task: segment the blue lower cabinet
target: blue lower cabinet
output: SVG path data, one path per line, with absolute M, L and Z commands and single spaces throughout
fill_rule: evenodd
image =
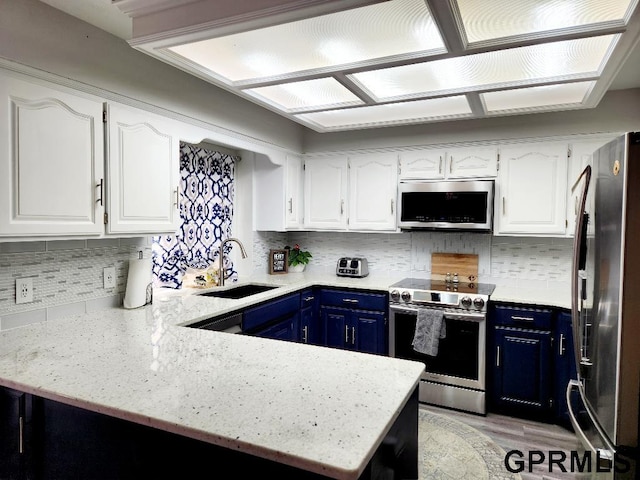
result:
M 298 338 L 301 343 L 317 345 L 324 345 L 322 332 L 320 326 L 318 307 L 318 298 L 316 290 L 312 289 L 308 289 L 301 292 L 300 296 L 301 300 L 299 329 Z
M 553 405 L 551 380 L 553 372 L 551 366 L 552 336 L 550 331 L 544 331 L 528 330 L 502 326 L 495 326 L 493 334 L 494 352 L 493 350 L 494 361 L 491 397 L 495 410 L 520 416 L 528 416 L 533 415 L 539 418 L 548 417 L 552 412 Z
M 298 327 L 300 316 L 297 312 L 292 315 L 273 324 L 263 330 L 259 330 L 254 333 L 254 336 L 290 341 L 298 341 Z
M 369 353 L 384 354 L 386 350 L 385 345 L 385 329 L 386 317 L 385 312 L 365 311 L 323 306 L 320 310 L 321 323 L 324 327 L 325 345 L 331 347 L 353 350 Z
M 573 338 L 571 314 L 563 311 L 558 314 L 557 319 L 555 335 L 556 339 L 554 357 L 554 392 L 557 422 L 567 427 L 571 426 L 571 424 L 566 397 L 566 393 L 568 381 L 577 379 L 575 355 L 573 351 Z M 584 407 L 578 395 L 574 392 L 576 394 L 572 400 L 572 406 L 576 414 L 580 414 Z

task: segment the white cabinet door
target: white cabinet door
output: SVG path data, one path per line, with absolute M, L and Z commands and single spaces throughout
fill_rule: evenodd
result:
M 0 75 L 0 236 L 98 235 L 103 232 L 103 168 L 104 163 L 103 150 L 102 101 L 88 96 L 74 95 L 61 88 L 45 86 L 9 76 Z
M 305 227 L 317 229 L 347 229 L 347 213 L 346 209 L 348 173 L 347 157 L 329 158 L 316 157 L 305 160 L 304 207 L 304 219 Z
M 439 179 L 445 177 L 445 173 L 446 151 L 438 149 L 424 149 L 426 150 L 408 151 L 400 153 L 400 180 L 421 179 Z
M 564 235 L 566 230 L 566 214 L 567 164 L 568 147 L 567 143 L 557 144 L 540 143 L 532 144 L 501 146 L 501 162 L 495 207 L 495 234 Z
M 496 177 L 498 171 L 497 167 L 498 163 L 498 149 L 495 145 L 491 147 L 467 147 L 451 149 L 447 151 L 447 170 L 446 174 L 447 178 L 451 178 Z
M 110 102 L 107 115 L 109 152 L 107 165 L 108 183 L 108 214 L 107 233 L 172 233 L 176 231 L 178 224 L 179 139 L 175 133 L 177 129 L 177 122 L 151 113 Z
M 350 230 L 396 230 L 396 210 L 398 160 L 396 154 L 363 154 L 349 157 L 349 218 L 348 222 Z
M 287 155 L 286 160 L 286 212 L 285 216 L 286 220 L 286 229 L 292 229 L 301 228 L 303 223 L 303 191 L 304 179 L 302 157 L 294 155 Z
M 573 237 L 575 233 L 575 229 L 576 215 L 578 210 L 580 197 L 582 192 L 582 188 L 577 188 L 572 193 L 571 189 L 587 165 L 592 165 L 592 156 L 594 152 L 602 146 L 615 138 L 615 136 L 603 137 L 575 142 L 571 146 L 571 154 L 568 167 L 567 210 L 567 236 Z M 588 198 L 589 203 L 586 207 L 587 212 L 593 212 L 593 202 L 594 198 L 591 194 Z M 593 234 L 593 219 L 588 223 L 588 232 Z M 592 177 L 590 189 L 594 188 L 595 177 Z

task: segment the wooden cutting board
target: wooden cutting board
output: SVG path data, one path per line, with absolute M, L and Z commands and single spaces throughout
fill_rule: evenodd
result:
M 458 273 L 459 282 L 478 282 L 478 254 L 440 253 L 432 253 L 431 260 L 431 278 L 437 280 L 445 280 L 446 272 L 451 274 Z

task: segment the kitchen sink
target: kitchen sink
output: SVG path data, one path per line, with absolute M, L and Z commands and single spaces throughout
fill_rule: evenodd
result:
M 200 294 L 206 296 L 211 296 L 220 298 L 239 299 L 273 289 L 278 288 L 277 286 L 273 286 L 256 284 L 246 284 L 218 291 L 211 291 Z

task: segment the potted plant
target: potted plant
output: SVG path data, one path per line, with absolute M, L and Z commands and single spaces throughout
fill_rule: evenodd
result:
M 312 256 L 310 252 L 301 250 L 299 245 L 296 243 L 292 249 L 290 246 L 285 246 L 285 249 L 288 250 L 288 271 L 294 273 L 303 272 L 310 259 Z

